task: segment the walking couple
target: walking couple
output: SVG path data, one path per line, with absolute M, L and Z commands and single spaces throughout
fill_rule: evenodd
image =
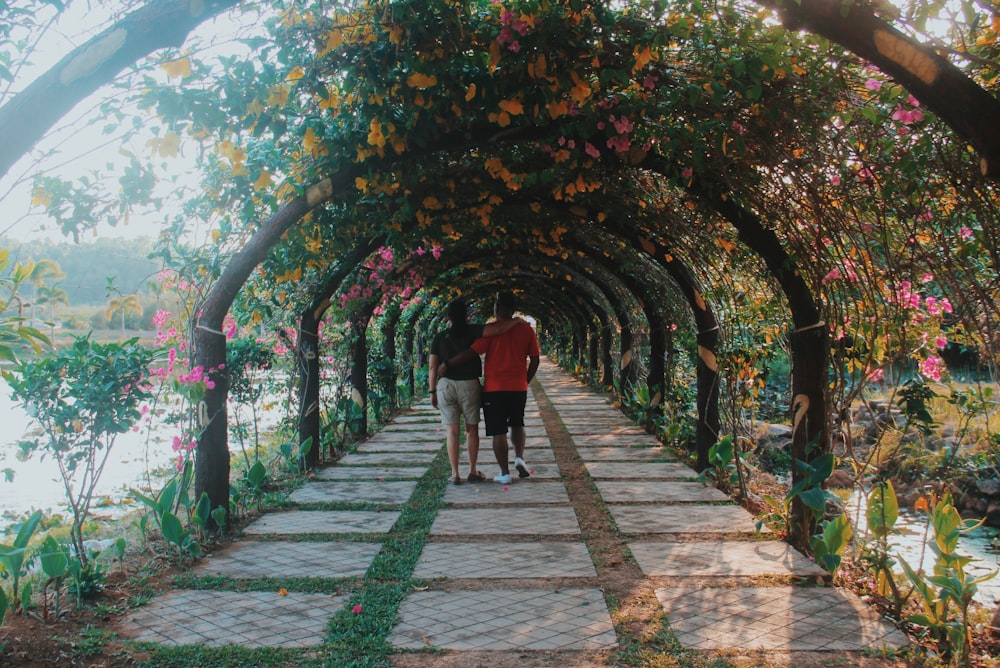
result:
M 539 366 L 540 350 L 534 330 L 525 320 L 514 317 L 516 301 L 512 292 L 497 293 L 494 305 L 495 321 L 485 325 L 468 323 L 466 303 L 458 299 L 450 303 L 447 312 L 450 328 L 436 335 L 432 341 L 429 365 L 429 385 L 432 405 L 440 410 L 447 433 L 447 448 L 451 469 L 451 483 L 458 484 L 462 482 L 459 470 L 459 424 L 464 417 L 470 468 L 467 479 L 471 482 L 487 479 L 478 469 L 480 404 L 485 418 L 487 436 L 492 437 L 492 447 L 501 473 L 492 479 L 500 483 L 510 483 L 508 427 L 515 450 L 514 465 L 520 477 L 526 479 L 530 474 L 524 459 L 525 442 L 524 415 L 528 386 Z M 485 370 L 483 374 L 479 355 L 485 355 Z M 484 375 L 484 386 L 480 387 L 479 376 Z

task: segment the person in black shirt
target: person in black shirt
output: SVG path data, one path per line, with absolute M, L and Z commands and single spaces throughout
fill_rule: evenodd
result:
M 431 343 L 428 380 L 432 405 L 440 410 L 443 423 L 447 430 L 447 448 L 452 474 L 450 480 L 455 485 L 462 482 L 459 470 L 459 427 L 463 417 L 465 422 L 470 469 L 467 478 L 470 482 L 484 481 L 485 477 L 477 469 L 479 446 L 480 399 L 482 390 L 479 379 L 482 374 L 481 360 L 478 356 L 464 364 L 449 367 L 446 374 L 441 376 L 437 373 L 439 363 L 469 348 L 472 342 L 478 338 L 500 335 L 524 321 L 518 318 L 499 323 L 477 324 L 468 322 L 468 311 L 466 303 L 461 299 L 450 302 L 447 311 L 447 317 L 450 322 L 450 328 L 436 334 Z

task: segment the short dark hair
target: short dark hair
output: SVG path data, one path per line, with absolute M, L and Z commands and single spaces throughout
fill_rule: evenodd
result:
M 516 297 L 511 291 L 501 291 L 496 294 L 495 303 L 497 307 L 506 307 L 512 310 L 516 307 Z
M 447 310 L 447 316 L 453 324 L 463 324 L 467 321 L 468 311 L 465 301 L 461 299 L 455 299 L 449 303 Z

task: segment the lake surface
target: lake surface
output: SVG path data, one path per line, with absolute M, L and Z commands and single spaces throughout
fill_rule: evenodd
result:
M 932 573 L 936 557 L 930 547 L 926 545 L 926 540 L 933 541 L 933 529 L 926 531 L 926 515 L 901 511 L 890 540 L 891 554 L 904 559 L 915 570 L 922 567 L 925 573 Z M 982 577 L 1000 568 L 1000 553 L 995 538 L 998 534 L 996 530 L 979 528 L 961 536 L 959 540 L 959 552 L 976 560 L 966 566 L 965 571 L 970 578 Z M 1000 574 L 978 585 L 978 593 L 975 600 L 989 607 L 1000 605 Z M 859 495 L 855 493 L 848 511 L 853 526 L 865 528 L 866 523 L 865 513 L 858 506 Z M 905 593 L 911 585 L 899 566 L 897 581 Z
M 0 469 L 14 469 L 14 481 L 8 482 L 4 476 L 0 476 L 0 532 L 11 523 L 11 518 L 39 508 L 47 513 L 68 513 L 65 491 L 56 461 L 37 453 L 28 461 L 19 461 L 17 444 L 34 426 L 21 407 L 10 398 L 10 388 L 0 382 L 0 465 Z M 105 468 L 100 478 L 92 510 L 94 516 L 112 516 L 122 511 L 112 506 L 98 507 L 98 500 L 102 498 L 117 505 L 126 495 L 129 487 L 148 488 L 150 475 L 161 473 L 173 465 L 175 454 L 172 450 L 173 433 L 165 427 L 155 427 L 151 430 L 143 429 L 118 435 Z

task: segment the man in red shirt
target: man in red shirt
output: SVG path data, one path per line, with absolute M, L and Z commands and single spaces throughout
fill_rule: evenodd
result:
M 524 413 L 529 383 L 536 373 L 540 359 L 539 345 L 533 328 L 525 322 L 498 336 L 476 339 L 469 349 L 442 363 L 437 371 L 441 375 L 446 375 L 448 367 L 462 363 L 485 353 L 483 403 L 482 407 L 486 425 L 486 436 L 493 436 L 493 451 L 502 472 L 493 481 L 507 484 L 511 481 L 507 432 L 509 427 L 515 451 L 514 465 L 522 479 L 530 475 L 524 460 L 526 438 L 524 426 Z M 493 310 L 498 322 L 513 319 L 517 301 L 512 293 L 504 291 L 497 294 Z

